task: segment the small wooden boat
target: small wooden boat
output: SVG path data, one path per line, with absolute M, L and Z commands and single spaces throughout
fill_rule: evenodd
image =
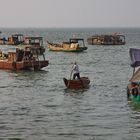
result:
M 93 36 L 88 38 L 87 41 L 89 45 L 125 45 L 126 41 L 125 43 L 125 36 L 120 34 L 112 34 L 110 35 L 93 35 Z
M 1 53 L 0 57 L 1 55 L 0 64 L 0 69 L 18 70 L 30 70 L 28 69 L 38 70 L 42 69 L 44 67 L 48 66 L 49 62 L 50 61 L 46 60 L 45 59 L 44 53 L 42 56 L 42 60 L 40 55 L 39 57 L 36 52 L 38 51 L 37 49 L 29 47 L 24 48 L 26 49 L 21 49 L 17 48 L 15 52 L 14 51 L 12 52 L 8 52 L 8 54 L 7 55 L 3 55 L 1 51 L 0 55 Z
M 79 79 L 72 80 L 68 80 L 65 78 L 63 78 L 63 80 L 67 88 L 72 89 L 85 89 L 89 87 L 90 81 L 88 77 L 81 77 L 80 81 Z
M 87 50 L 87 47 L 85 47 L 84 39 L 76 38 L 72 38 L 68 41 L 70 42 L 64 42 L 61 44 L 57 44 L 47 41 L 48 45 L 47 46 L 50 51 L 56 51 L 71 52 L 84 52 L 82 51 Z
M 131 62 L 131 67 L 133 67 L 133 74 L 129 81 L 128 85 L 127 86 L 127 95 L 128 99 L 133 100 L 135 100 L 140 101 L 140 67 L 139 69 L 140 63 L 140 49 L 130 48 L 130 56 L 131 60 L 132 64 Z

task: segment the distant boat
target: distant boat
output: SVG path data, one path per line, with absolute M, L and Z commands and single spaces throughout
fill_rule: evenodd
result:
M 13 35 L 7 38 L 7 37 L 0 38 L 0 45 L 18 45 L 24 42 L 23 38 L 25 37 L 21 34 L 11 34 Z
M 71 80 L 69 80 L 65 78 L 63 78 L 63 80 L 65 84 L 66 87 L 70 89 L 85 89 L 89 87 L 90 81 L 88 77 L 81 77 L 80 81 L 79 79 Z
M 125 45 L 126 41 L 125 43 L 125 36 L 120 34 L 114 33 L 116 34 L 106 35 L 94 35 L 88 38 L 87 41 L 89 45 Z
M 71 52 L 84 52 L 82 51 L 87 50 L 87 47 L 85 47 L 84 39 L 78 38 L 72 38 L 68 41 L 70 42 L 63 42 L 62 44 L 58 44 L 47 41 L 48 45 L 47 46 L 50 51 L 56 51 Z

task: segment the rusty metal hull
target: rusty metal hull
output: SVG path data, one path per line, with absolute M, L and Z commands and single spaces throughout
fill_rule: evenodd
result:
M 48 60 L 40 61 L 22 61 L 16 62 L 5 60 L 0 60 L 0 69 L 4 69 L 15 70 L 23 70 L 30 69 L 39 70 L 44 67 L 48 66 L 49 62 Z

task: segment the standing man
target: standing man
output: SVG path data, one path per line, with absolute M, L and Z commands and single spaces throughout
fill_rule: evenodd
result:
M 74 80 L 77 76 L 78 79 L 80 79 L 80 75 L 79 68 L 76 62 L 75 61 L 73 67 L 72 65 L 73 78 Z

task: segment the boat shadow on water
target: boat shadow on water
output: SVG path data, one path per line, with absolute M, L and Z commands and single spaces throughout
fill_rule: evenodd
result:
M 80 96 L 85 94 L 83 93 L 85 93 L 89 90 L 90 86 L 89 84 L 89 87 L 85 89 L 73 89 L 65 88 L 64 91 L 64 95 L 70 96 L 68 95 L 73 96 Z

